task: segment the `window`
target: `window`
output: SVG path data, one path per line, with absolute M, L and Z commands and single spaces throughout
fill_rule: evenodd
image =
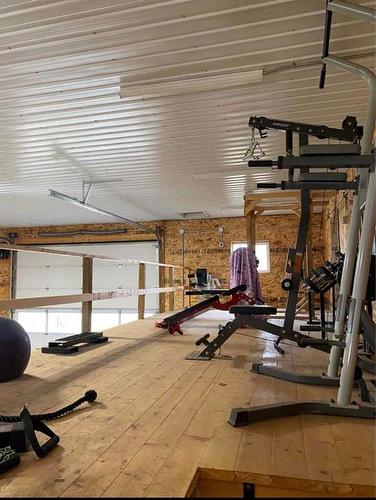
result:
M 259 261 L 258 268 L 258 273 L 266 273 L 270 272 L 270 256 L 269 241 L 258 241 L 255 246 L 255 250 L 256 256 Z M 231 245 L 231 252 L 239 248 L 247 248 L 247 242 L 233 242 Z

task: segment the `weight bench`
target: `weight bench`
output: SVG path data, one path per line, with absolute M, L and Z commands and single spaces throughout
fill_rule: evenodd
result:
M 246 285 L 239 285 L 230 289 L 215 289 L 187 291 L 186 295 L 213 295 L 209 298 L 175 313 L 174 314 L 163 319 L 162 321 L 155 324 L 156 327 L 168 329 L 170 334 L 178 333 L 182 336 L 181 324 L 211 309 L 226 310 L 242 301 L 247 301 L 249 304 L 255 301 L 243 292 L 246 290 Z M 231 296 L 231 299 L 225 302 L 220 302 L 220 296 L 227 296 Z
M 232 306 L 230 309 L 230 313 L 237 315 L 275 315 L 277 312 L 277 308 L 272 306 L 264 305 L 254 305 L 242 304 L 240 305 Z
M 233 333 L 244 325 L 244 315 L 252 316 L 257 315 L 272 315 L 277 313 L 277 308 L 265 305 L 251 305 L 245 304 L 243 305 L 237 305 L 230 307 L 229 312 L 236 315 L 234 320 L 229 322 L 224 326 L 220 326 L 216 337 L 211 342 L 207 339 L 211 335 L 207 334 L 198 339 L 195 343 L 196 346 L 205 345 L 205 347 L 201 352 L 195 351 L 188 355 L 185 359 L 194 360 L 210 361 L 216 354 L 216 351 L 221 349 L 221 347 L 229 338 Z

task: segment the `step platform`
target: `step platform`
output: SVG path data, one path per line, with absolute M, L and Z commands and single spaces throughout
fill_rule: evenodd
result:
M 90 344 L 100 344 L 108 341 L 108 337 L 103 336 L 103 332 L 85 332 L 80 334 L 69 336 L 57 339 L 54 341 L 49 342 L 48 347 L 42 347 L 41 351 L 42 353 L 63 354 L 71 354 L 77 352 L 82 348 Z

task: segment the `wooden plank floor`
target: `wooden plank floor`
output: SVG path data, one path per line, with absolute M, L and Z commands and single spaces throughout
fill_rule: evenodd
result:
M 326 367 L 327 355 L 312 350 L 287 346 L 284 358 L 274 350 L 271 335 L 250 330 L 242 330 L 228 341 L 223 352 L 233 359 L 217 359 L 210 362 L 184 360 L 184 356 L 194 350 L 194 340 L 205 333 L 214 331 L 226 314 L 220 312 L 195 318 L 184 326 L 185 336 L 174 336 L 154 327 L 155 319 L 142 320 L 109 330 L 110 342 L 70 357 L 41 354 L 35 350 L 26 374 L 22 378 L 1 384 L 1 414 L 17 414 L 26 401 L 33 413 L 48 411 L 71 402 L 93 387 L 99 393 L 97 402 L 50 424 L 61 439 L 60 445 L 46 458 L 40 461 L 32 452 L 22 454 L 22 464 L 0 476 L 0 496 L 185 496 L 197 474 L 208 480 L 257 482 L 268 487 L 293 488 L 320 494 L 333 494 L 373 496 L 375 483 L 375 428 L 372 422 L 326 416 L 304 416 L 258 423 L 248 427 L 235 429 L 226 422 L 231 408 L 297 399 L 327 399 L 336 395 L 333 389 L 299 385 L 249 373 L 250 362 L 260 361 L 301 371 L 319 373 Z

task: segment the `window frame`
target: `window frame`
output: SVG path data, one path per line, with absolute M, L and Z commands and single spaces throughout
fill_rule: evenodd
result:
M 267 240 L 257 240 L 255 245 L 262 244 L 266 245 L 267 249 L 267 266 L 265 270 L 262 270 L 258 269 L 259 274 L 265 274 L 270 273 L 270 242 Z M 243 248 L 244 247 L 247 247 L 247 242 L 243 241 L 232 241 L 231 244 L 231 254 L 234 250 L 233 246 L 237 244 L 244 244 Z

